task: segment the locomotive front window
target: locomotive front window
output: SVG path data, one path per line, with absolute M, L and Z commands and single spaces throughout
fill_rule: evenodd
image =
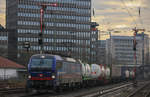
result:
M 30 65 L 31 63 L 31 68 L 51 68 L 52 67 L 53 59 L 45 59 L 39 58 L 37 59 L 32 59 Z

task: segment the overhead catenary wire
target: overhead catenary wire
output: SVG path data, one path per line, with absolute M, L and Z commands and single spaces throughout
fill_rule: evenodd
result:
M 139 20 L 141 24 L 143 29 L 145 29 L 144 26 L 144 25 L 141 15 L 141 7 L 138 8 L 139 12 Z
M 139 6 L 137 7 L 138 11 L 138 16 L 140 24 L 141 22 L 142 29 L 145 29 L 142 17 L 141 12 L 142 14 L 141 8 L 142 10 L 141 6 Z M 143 8 L 146 9 L 150 9 L 148 8 Z M 132 2 L 134 1 L 132 0 L 131 0 Z M 143 0 L 139 0 L 141 1 Z
M 127 11 L 130 17 L 132 18 L 135 25 L 137 28 L 137 24 L 135 19 L 131 13 L 130 13 L 129 9 L 128 9 L 126 4 L 125 4 L 124 0 L 120 0 L 123 4 Z
M 95 18 L 95 13 L 94 2 L 91 0 L 91 5 L 92 3 L 91 7 L 92 7 L 91 12 L 92 12 L 91 15 L 92 16 Z M 94 6 L 92 6 L 92 5 L 93 5 Z
M 130 9 L 133 9 L 133 8 L 128 8 L 128 6 L 126 4 L 124 0 L 121 0 L 122 3 L 123 3 L 124 6 L 123 8 L 111 8 L 111 9 L 113 9 L 113 10 L 117 10 L 117 9 L 124 9 L 127 10 L 128 14 L 132 19 L 134 24 L 133 25 L 135 25 L 136 28 L 138 26 L 137 21 L 134 16 L 132 15 L 132 13 L 130 12 Z M 106 8 L 106 9 L 110 9 L 110 8 Z M 93 11 L 94 11 L 94 8 L 93 8 Z M 110 26 L 107 24 L 107 26 Z M 130 28 L 130 27 L 127 27 Z M 95 13 L 95 12 L 94 12 Z M 109 27 L 108 28 L 109 28 Z

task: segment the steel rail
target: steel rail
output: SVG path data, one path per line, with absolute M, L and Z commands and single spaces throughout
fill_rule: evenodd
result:
M 145 84 L 141 87 L 133 92 L 126 97 L 134 97 L 137 93 L 141 91 L 150 84 L 150 82 L 149 82 Z M 147 95 L 149 95 L 150 91 L 144 96 L 147 97 Z M 148 97 L 149 97 L 150 96 L 148 96 Z
M 104 89 L 99 89 L 99 90 L 88 93 L 82 94 L 74 97 L 96 97 L 104 95 L 108 93 L 110 93 L 118 90 L 129 86 L 133 85 L 133 83 L 128 83 L 121 85 L 116 87 L 116 86 L 110 88 Z
M 150 89 L 147 94 L 146 93 L 145 97 L 150 97 Z
M 25 88 L 13 88 L 11 89 L 0 89 L 0 95 L 5 94 L 13 94 L 25 92 Z

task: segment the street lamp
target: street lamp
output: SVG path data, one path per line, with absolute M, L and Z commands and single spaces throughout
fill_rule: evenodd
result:
M 111 35 L 112 37 L 111 32 L 112 31 L 114 30 L 112 29 L 107 30 L 109 31 L 108 34 L 109 32 L 110 40 L 110 76 L 112 76 L 112 39 Z

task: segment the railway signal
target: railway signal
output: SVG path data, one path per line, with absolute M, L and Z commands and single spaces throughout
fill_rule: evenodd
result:
M 136 26 L 133 30 L 134 32 L 134 36 L 133 45 L 134 57 L 135 61 L 135 65 L 137 65 L 137 61 L 136 52 L 137 48 L 136 50 L 137 43 L 136 40 L 136 36 L 138 32 L 139 31 L 143 31 L 144 32 L 146 30 L 144 29 L 137 29 Z M 143 66 L 144 64 L 144 45 L 142 49 L 142 55 L 143 53 L 142 57 L 143 55 L 142 59 L 143 57 L 142 62 Z M 143 35 L 143 46 L 144 44 L 144 34 Z M 136 71 L 135 73 L 135 80 L 136 78 Z M 136 67 L 135 66 L 135 68 L 136 68 Z
M 136 47 L 137 43 L 135 38 L 133 41 L 133 50 L 136 51 Z
M 43 33 L 45 28 L 44 19 L 43 21 L 44 15 L 44 11 L 46 11 L 47 6 L 52 6 L 56 7 L 58 5 L 56 3 L 53 3 L 49 4 L 39 4 L 37 5 L 41 6 L 40 13 L 40 24 L 41 32 L 39 34 L 38 44 L 41 46 L 41 50 L 40 52 L 42 55 L 43 51 Z
M 28 49 L 27 50 L 28 53 L 30 47 L 30 43 L 31 42 L 27 41 L 25 42 L 24 43 L 24 48 Z
M 39 46 L 40 45 L 43 45 L 43 40 L 40 38 L 38 41 Z
M 133 46 L 133 50 L 136 51 L 137 41 L 136 40 L 136 36 L 139 30 L 140 31 L 145 31 L 145 29 L 139 29 L 135 28 L 133 29 L 134 33 Z
M 39 33 L 39 37 L 40 37 L 38 40 L 38 44 L 41 45 L 43 44 L 43 39 L 42 41 L 43 33 Z

